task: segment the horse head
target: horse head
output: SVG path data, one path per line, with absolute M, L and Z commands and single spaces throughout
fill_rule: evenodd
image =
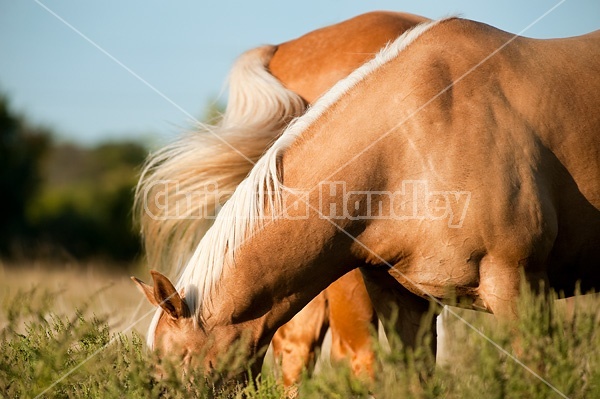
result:
M 206 340 L 204 331 L 196 326 L 188 305 L 185 300 L 185 291 L 178 292 L 168 278 L 155 270 L 150 272 L 154 283 L 153 287 L 134 277 L 132 279 L 151 304 L 157 307 L 157 320 L 155 332 L 149 340 L 149 346 L 159 353 L 161 357 L 166 357 L 176 364 L 181 364 L 185 370 L 198 365 L 193 364 L 200 359 L 199 352 Z
M 248 363 L 236 365 L 232 363 L 225 364 L 222 356 L 232 355 L 245 356 L 245 334 L 251 330 L 229 325 L 217 325 L 211 322 L 211 315 L 206 319 L 210 322 L 201 322 L 194 315 L 186 301 L 184 289 L 178 292 L 170 280 L 159 272 L 151 270 L 154 286 L 147 284 L 135 277 L 130 277 L 152 305 L 158 308 L 148 338 L 148 346 L 156 352 L 161 363 L 168 362 L 192 381 L 197 372 L 201 372 L 214 383 L 231 382 L 241 382 L 247 380 Z M 159 363 L 156 367 L 157 378 L 165 378 L 166 370 Z M 260 371 L 261 362 L 251 363 L 251 375 L 259 375 L 254 371 Z M 232 349 L 235 343 L 241 344 L 239 352 Z M 252 356 L 243 358 L 248 361 Z

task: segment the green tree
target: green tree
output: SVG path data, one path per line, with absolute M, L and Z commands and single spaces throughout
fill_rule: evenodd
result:
M 69 144 L 56 145 L 50 151 L 45 164 L 45 184 L 40 194 L 31 205 L 28 214 L 37 231 L 37 241 L 45 244 L 44 248 L 59 249 L 58 253 L 66 253 L 77 259 L 100 257 L 122 261 L 130 261 L 140 253 L 140 242 L 139 235 L 132 225 L 131 207 L 133 202 L 133 189 L 137 180 L 137 173 L 147 153 L 144 147 L 139 144 L 131 142 L 103 143 L 91 149 Z
M 73 144 L 58 144 L 51 142 L 52 133 L 45 129 L 31 126 L 25 119 L 11 110 L 7 96 L 0 96 L 0 257 L 65 257 L 79 259 L 98 257 L 110 260 L 131 261 L 141 252 L 139 235 L 132 225 L 131 208 L 133 201 L 133 189 L 136 183 L 139 169 L 147 154 L 147 150 L 140 144 L 133 142 L 104 143 L 92 148 L 86 148 Z
M 22 117 L 11 111 L 9 102 L 6 96 L 0 94 L 0 255 L 7 255 L 15 243 L 30 233 L 31 226 L 27 222 L 26 210 L 30 202 L 38 190 L 41 181 L 40 168 L 43 157 L 51 143 L 49 131 L 39 128 L 34 128 L 27 125 Z

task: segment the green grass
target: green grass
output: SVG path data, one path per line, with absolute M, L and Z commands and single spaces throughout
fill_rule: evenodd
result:
M 504 325 L 479 313 L 454 309 L 464 319 L 506 350 L 501 351 L 456 317 L 448 316 L 445 328 L 448 345 L 444 364 L 435 366 L 432 355 L 422 348 L 409 353 L 403 351 L 397 338 L 389 337 L 389 348 L 378 348 L 379 362 L 373 383 L 354 379 L 347 366 L 323 367 L 317 375 L 305 378 L 297 390 L 300 398 L 426 398 L 561 398 L 542 378 L 569 398 L 600 398 L 600 300 L 599 296 L 577 298 L 571 311 L 563 300 L 550 306 L 538 296 L 526 292 L 519 303 L 521 314 L 519 321 L 513 326 Z M 3 294 L 1 314 L 3 322 L 0 334 L 0 397 L 13 398 L 69 398 L 73 397 L 98 398 L 124 397 L 131 398 L 163 397 L 168 398 L 201 397 L 277 398 L 285 396 L 284 390 L 267 364 L 259 382 L 243 386 L 229 386 L 213 391 L 214 383 L 197 375 L 193 383 L 182 381 L 175 370 L 167 366 L 168 378 L 158 381 L 153 376 L 154 356 L 146 351 L 143 337 L 137 332 L 118 333 L 121 325 L 115 322 L 115 313 L 103 314 L 93 300 L 94 296 L 74 301 L 63 297 L 74 294 L 50 289 L 12 286 L 10 292 Z M 519 348 L 519 364 L 509 356 L 513 346 Z M 57 305 L 65 302 L 75 304 L 70 308 Z M 235 364 L 233 352 L 226 364 Z

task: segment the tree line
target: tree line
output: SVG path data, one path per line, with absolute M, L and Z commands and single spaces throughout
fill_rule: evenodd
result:
M 57 142 L 51 130 L 33 125 L 22 116 L 12 111 L 7 96 L 0 95 L 0 258 L 7 259 L 39 258 L 70 259 L 80 260 L 92 258 L 127 262 L 138 258 L 141 250 L 139 234 L 132 221 L 131 208 L 133 201 L 133 190 L 142 164 L 148 152 L 142 144 L 134 142 L 107 142 L 89 148 L 74 144 Z

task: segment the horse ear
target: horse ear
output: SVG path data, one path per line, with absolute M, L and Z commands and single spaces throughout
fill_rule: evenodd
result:
M 131 278 L 138 288 L 146 297 L 151 304 L 155 306 L 159 306 L 159 304 L 156 300 L 154 296 L 154 291 L 153 287 L 150 286 L 144 283 L 144 282 L 133 276 L 131 276 Z
M 162 309 L 174 319 L 189 317 L 190 313 L 188 306 L 167 277 L 156 271 L 152 270 L 151 274 L 154 281 L 154 298 Z

